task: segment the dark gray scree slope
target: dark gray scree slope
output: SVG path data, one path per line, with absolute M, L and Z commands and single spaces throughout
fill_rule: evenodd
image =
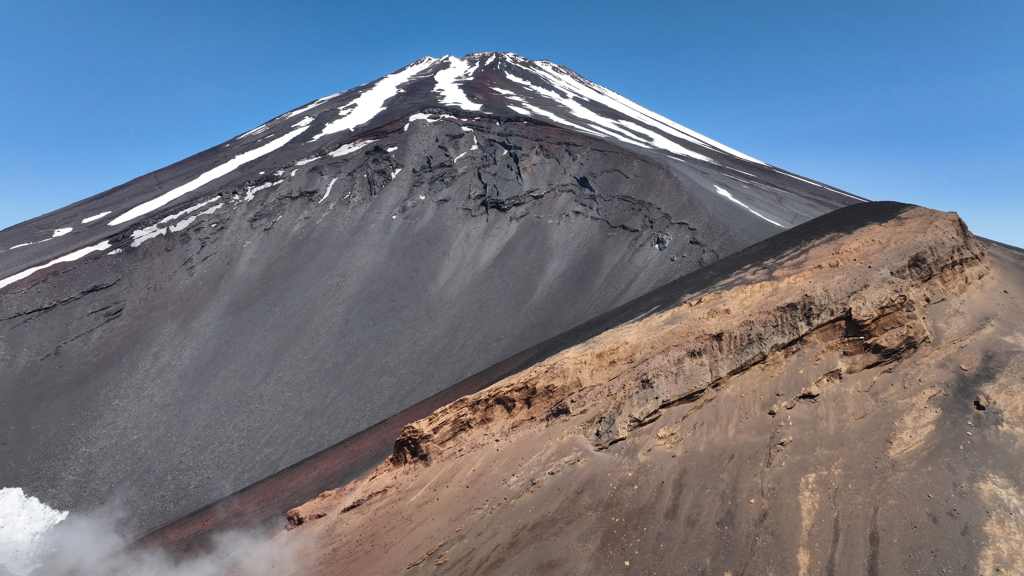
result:
M 54 507 L 83 511 L 119 498 L 127 511 L 126 532 L 143 530 L 261 479 L 517 352 L 785 228 L 861 199 L 763 164 L 676 126 L 561 67 L 505 54 L 484 53 L 461 58 L 425 59 L 373 83 L 312 103 L 213 149 L 64 209 L 0 232 L 0 486 L 19 486 Z

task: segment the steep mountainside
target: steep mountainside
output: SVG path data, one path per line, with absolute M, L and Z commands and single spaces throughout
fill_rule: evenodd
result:
M 129 513 L 125 531 L 148 528 L 239 489 L 339 441 L 510 355 L 786 228 L 862 199 L 763 164 L 659 116 L 557 65 L 486 52 L 461 58 L 424 59 L 372 83 L 312 102 L 210 150 L 40 218 L 0 231 L 0 486 L 18 487 L 61 510 L 81 511 L 118 499 Z
M 1024 422 L 1024 252 L 975 239 L 956 215 L 888 203 L 848 207 L 779 235 L 669 285 L 632 311 L 634 319 L 406 426 L 390 458 L 365 479 L 326 493 L 289 513 L 291 528 L 276 537 L 295 549 L 301 574 L 791 574 L 1024 573 L 1024 478 L 1020 466 Z

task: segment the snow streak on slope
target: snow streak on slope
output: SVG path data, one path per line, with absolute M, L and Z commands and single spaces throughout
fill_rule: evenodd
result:
M 331 190 L 336 182 L 338 178 L 334 177 L 330 182 L 323 196 L 319 201 L 318 204 L 323 203 L 327 199 L 330 194 Z
M 774 225 L 785 228 L 783 225 L 766 217 L 758 212 L 752 209 L 747 205 L 734 197 L 731 193 L 722 187 L 717 185 L 713 185 L 717 193 L 744 208 L 756 216 Z
M 239 155 L 231 160 L 204 173 L 191 181 L 149 201 L 132 208 L 111 221 L 108 225 L 113 226 L 125 223 L 161 208 L 175 199 L 197 189 L 202 186 L 232 172 L 243 165 L 280 148 L 306 130 L 309 126 L 303 126 L 262 146 Z
M 339 92 L 331 95 L 323 97 L 305 106 L 287 113 L 282 118 L 292 118 L 325 102 L 341 94 Z
M 353 154 L 382 137 L 367 133 L 395 122 L 405 122 L 404 131 L 419 119 L 432 123 L 450 119 L 526 117 L 618 144 L 626 144 L 660 160 L 668 158 L 684 164 L 696 161 L 702 170 L 733 170 L 753 176 L 752 187 L 764 190 L 763 181 L 783 195 L 769 191 L 762 196 L 742 196 L 746 209 L 762 219 L 784 228 L 794 224 L 793 213 L 803 210 L 801 203 L 789 208 L 779 199 L 790 193 L 806 194 L 805 183 L 842 197 L 840 205 L 863 199 L 770 166 L 675 123 L 606 88 L 589 81 L 569 69 L 546 61 L 533 61 L 514 54 L 488 52 L 457 58 L 449 55 L 439 59 L 427 57 L 366 85 L 319 99 L 277 117 L 213 150 L 200 166 L 216 166 L 194 177 L 195 172 L 175 172 L 172 178 L 157 178 L 158 182 L 186 182 L 164 193 L 138 187 L 115 203 L 109 201 L 73 219 L 48 224 L 52 238 L 42 238 L 37 231 L 19 236 L 8 249 L 20 249 L 18 266 L 32 266 L 103 239 L 94 227 L 69 227 L 104 219 L 115 234 L 137 219 L 185 201 L 190 192 L 213 192 L 214 186 L 240 186 L 246 189 L 247 202 L 260 187 L 232 173 L 258 158 L 269 168 L 288 168 L 294 176 L 298 167 Z M 52 239 L 50 254 L 35 254 L 39 248 L 26 248 Z M 232 146 L 241 138 L 251 150 L 238 154 Z M 306 142 L 297 138 L 306 130 L 314 136 Z M 464 165 L 467 151 L 452 156 Z M 821 197 L 820 201 L 834 205 L 834 198 Z M 706 186 L 704 191 L 713 194 L 718 191 Z
M 167 224 L 190 213 L 194 212 L 211 203 L 220 200 L 219 195 L 205 201 L 175 213 L 162 219 L 156 224 L 137 230 L 133 230 L 131 246 L 134 248 L 151 239 L 165 234 L 169 231 L 176 232 L 183 230 L 196 220 L 198 216 L 193 216 L 179 222 L 168 225 Z M 199 215 L 208 215 L 213 213 L 223 206 L 223 203 L 219 203 L 205 211 L 199 213 Z
M 662 150 L 672 156 L 689 158 L 715 163 L 704 151 L 714 151 L 791 176 L 762 162 L 670 120 L 606 88 L 584 79 L 570 70 L 547 61 L 532 61 L 511 53 L 485 53 L 468 55 L 462 59 L 446 56 L 434 63 L 446 65 L 442 70 L 431 69 L 436 85 L 434 92 L 440 95 L 439 104 L 472 112 L 499 114 L 506 108 L 517 114 L 533 117 L 567 127 L 580 132 L 654 150 Z M 483 86 L 501 99 L 478 104 L 469 100 L 466 89 L 470 85 L 479 91 Z M 812 181 L 793 176 L 799 180 L 856 200 L 863 199 Z M 494 81 L 502 76 L 507 82 Z
M 623 114 L 635 118 L 640 122 L 668 132 L 670 134 L 708 148 L 713 148 L 755 163 L 764 164 L 760 161 L 717 142 L 667 119 L 635 103 L 608 89 L 581 78 L 561 67 L 546 61 L 540 61 L 536 64 L 543 69 L 542 75 L 549 79 L 553 84 L 569 93 L 574 93 L 580 97 L 598 102 Z
M 110 211 L 107 211 L 88 217 L 82 220 L 83 224 L 91 222 L 102 218 L 110 214 Z
M 459 86 L 459 81 L 469 80 L 477 69 L 479 65 L 471 66 L 467 61 L 449 56 L 445 56 L 442 60 L 449 63 L 449 67 L 436 73 L 433 77 L 437 83 L 436 92 L 441 94 L 440 104 L 456 106 L 468 111 L 479 111 L 483 105 L 471 102 Z
M 6 286 L 29 276 L 38 271 L 60 263 L 71 262 L 79 259 L 95 251 L 104 251 L 111 247 L 109 241 L 103 241 L 101 243 L 81 249 L 43 264 L 30 268 L 0 280 L 0 289 Z
M 589 126 L 585 127 L 526 103 L 519 97 L 516 101 L 556 122 L 589 133 L 618 140 L 630 144 L 650 148 L 659 148 L 675 154 L 710 162 L 711 158 L 695 152 L 670 140 L 659 134 L 628 121 L 619 121 L 605 117 L 588 108 L 584 103 L 592 100 L 600 102 L 601 96 L 594 92 L 597 98 L 592 99 L 587 97 L 582 90 L 567 89 L 569 84 L 550 74 L 547 75 L 552 85 L 558 86 L 566 95 L 537 86 L 527 80 L 509 72 L 504 73 L 508 79 L 533 91 L 564 108 L 573 116 L 586 122 Z
M 340 147 L 336 150 L 330 153 L 329 156 L 334 157 L 341 157 L 355 152 L 376 141 L 377 140 L 364 140 L 347 144 Z
M 427 57 L 399 71 L 384 77 L 374 83 L 372 87 L 348 104 L 338 109 L 342 117 L 329 123 L 311 141 L 316 141 L 324 136 L 347 130 L 351 130 L 370 121 L 378 114 L 386 109 L 385 102 L 399 93 L 399 88 L 420 72 L 435 62 L 433 58 Z

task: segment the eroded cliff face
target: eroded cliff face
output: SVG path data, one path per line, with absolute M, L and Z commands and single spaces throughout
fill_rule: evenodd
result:
M 915 207 L 886 222 L 823 237 L 740 271 L 649 315 L 608 331 L 405 427 L 392 456 L 366 479 L 327 493 L 289 513 L 291 529 L 278 537 L 305 551 L 311 573 L 552 573 L 862 574 L 1020 571 L 1022 478 L 1019 467 L 1024 429 L 1022 414 L 1024 257 L 1004 248 L 983 246 L 955 215 Z

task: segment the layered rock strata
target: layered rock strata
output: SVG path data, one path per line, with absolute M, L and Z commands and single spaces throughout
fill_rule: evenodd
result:
M 311 573 L 356 573 L 547 574 L 582 573 L 837 574 L 1019 570 L 1024 479 L 1016 465 L 1021 451 L 1024 344 L 1018 321 L 1023 318 L 1024 258 L 1012 250 L 980 243 L 956 216 L 915 207 L 885 221 L 818 235 L 677 298 L 405 427 L 391 457 L 365 479 L 324 494 L 289 513 L 291 529 L 277 536 L 304 551 Z

